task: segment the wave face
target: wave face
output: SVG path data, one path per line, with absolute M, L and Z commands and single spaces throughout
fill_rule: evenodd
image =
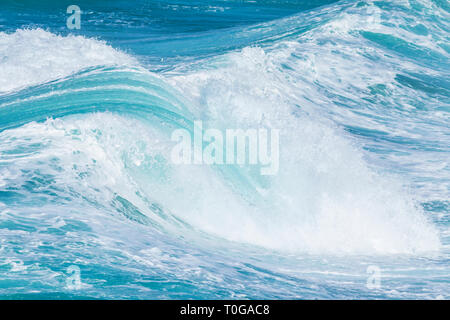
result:
M 105 3 L 101 1 L 78 2 L 83 12 L 80 31 L 66 29 L 66 6 L 49 1 L 1 2 L 0 18 L 0 297 L 5 298 L 198 298 L 202 299 L 245 298 L 449 298 L 450 116 L 449 7 L 446 1 L 433 0 L 375 1 L 216 1 L 209 1 L 118 1 Z M 175 165 L 171 160 L 173 130 L 190 128 L 197 119 L 209 128 L 272 128 L 280 131 L 280 171 L 274 176 L 261 176 L 258 170 L 244 166 Z M 367 285 L 370 267 L 380 268 L 382 286 L 374 289 Z M 81 284 L 75 290 L 66 284 L 72 267 L 79 269 Z

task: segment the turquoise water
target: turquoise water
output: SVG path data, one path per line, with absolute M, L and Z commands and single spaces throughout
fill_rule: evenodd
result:
M 374 298 L 403 299 L 448 299 L 450 295 L 450 125 L 449 2 L 440 0 L 350 1 L 237 1 L 7 1 L 0 2 L 0 298 L 229 299 L 353 299 Z M 265 176 L 246 166 L 175 165 L 171 160 L 171 133 L 178 128 L 190 128 L 197 119 L 210 128 L 268 128 L 280 130 L 280 167 L 277 175 Z M 68 29 L 66 8 L 73 3 L 81 8 L 81 29 Z M 373 287 L 373 269 L 379 276 Z

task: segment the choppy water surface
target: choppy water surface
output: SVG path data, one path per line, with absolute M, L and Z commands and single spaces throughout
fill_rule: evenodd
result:
M 309 299 L 402 298 L 449 299 L 450 215 L 450 84 L 449 3 L 444 0 L 347 1 L 179 1 L 76 1 L 82 12 L 80 30 L 69 30 L 66 25 L 68 1 L 3 1 L 0 5 L 0 298 L 74 298 L 230 299 L 302 298 Z M 280 129 L 280 169 L 276 176 L 260 176 L 259 171 L 238 166 L 174 165 L 170 160 L 172 131 L 196 120 L 211 128 L 271 128 Z M 68 278 L 79 270 L 82 287 L 71 288 Z M 372 271 L 380 272 L 380 286 L 370 286 Z

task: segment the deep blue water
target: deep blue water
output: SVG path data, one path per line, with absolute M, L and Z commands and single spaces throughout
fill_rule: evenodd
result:
M 409 299 L 448 299 L 450 295 L 450 34 L 450 6 L 447 0 L 347 1 L 240 0 L 184 1 L 1 1 L 0 6 L 0 298 L 243 299 L 359 299 L 368 298 Z M 190 128 L 194 120 L 202 120 L 205 128 L 267 128 L 280 130 L 280 163 L 277 175 L 265 176 L 246 166 L 177 165 L 171 162 L 171 133 L 178 128 Z M 77 4 L 81 10 L 81 29 L 67 29 L 67 6 Z M 379 273 L 380 284 L 372 287 L 373 269 Z

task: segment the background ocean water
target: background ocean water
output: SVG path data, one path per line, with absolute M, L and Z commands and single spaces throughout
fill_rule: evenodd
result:
M 39 298 L 264 299 L 269 298 L 308 299 L 403 298 L 448 299 L 450 294 L 450 162 L 450 46 L 449 37 L 450 5 L 446 0 L 344 1 L 243 0 L 183 1 L 5 1 L 0 2 L 0 298 Z M 170 160 L 172 130 L 189 127 L 194 120 L 202 120 L 205 128 L 274 128 L 280 130 L 280 172 L 274 176 L 259 176 L 259 169 L 244 167 L 176 166 Z M 68 30 L 66 8 L 73 3 L 81 7 L 81 30 Z M 72 266 L 80 270 L 81 288 L 72 288 L 67 282 Z M 380 270 L 380 287 L 371 288 L 370 270 Z

